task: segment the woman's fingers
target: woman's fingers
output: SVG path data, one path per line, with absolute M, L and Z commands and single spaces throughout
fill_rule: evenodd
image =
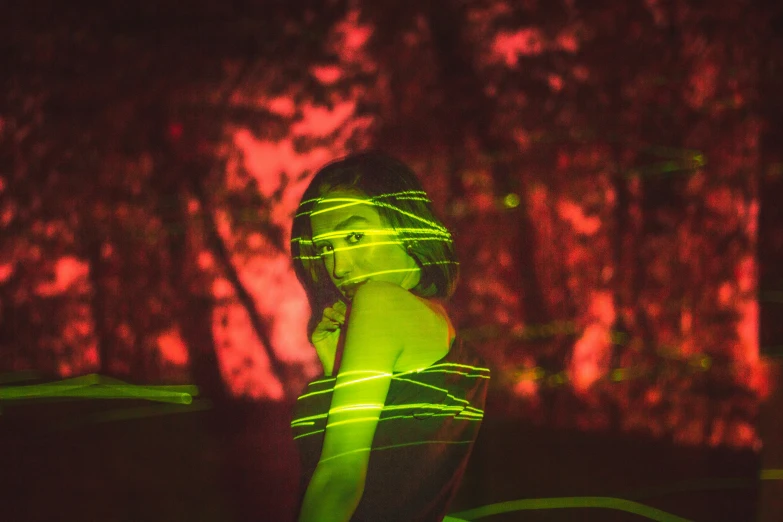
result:
M 322 314 L 322 318 L 316 328 L 316 332 L 334 332 L 340 329 L 345 321 L 345 316 L 341 313 L 330 308 L 326 308 Z
M 333 308 L 326 308 L 324 311 L 324 316 L 334 321 L 342 323 L 345 321 L 345 313 Z
M 319 338 L 327 333 L 333 333 L 341 329 L 342 326 L 345 322 L 345 313 L 346 309 L 344 303 L 338 301 L 331 307 L 326 307 L 323 312 L 322 317 L 314 332 L 314 337 Z

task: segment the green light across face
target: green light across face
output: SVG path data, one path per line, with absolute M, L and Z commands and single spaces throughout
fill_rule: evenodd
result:
M 384 198 L 394 197 L 397 199 L 403 199 L 420 200 L 430 202 L 425 191 L 419 191 L 413 190 L 411 191 L 391 192 L 369 198 L 371 200 L 376 200 Z M 301 201 L 300 206 L 303 205 L 312 203 L 316 204 L 319 202 L 324 200 L 327 196 L 319 197 Z
M 427 195 L 422 191 L 411 191 L 407 192 L 389 194 L 368 198 L 344 197 L 335 197 L 325 196 L 302 201 L 300 207 L 304 205 L 312 203 L 315 205 L 326 202 L 334 202 L 342 204 L 323 209 L 298 212 L 295 217 L 311 216 L 359 205 L 366 205 L 385 208 L 406 216 L 415 221 L 418 221 L 425 224 L 430 232 L 439 232 L 449 238 L 452 237 L 446 228 L 433 221 L 422 217 L 391 204 L 380 200 L 381 199 L 394 196 L 400 199 L 412 199 L 430 202 L 425 197 L 414 194 L 422 194 Z M 411 194 L 405 197 L 404 194 Z
M 352 247 L 343 247 L 335 248 L 331 251 L 326 253 L 320 253 L 312 255 L 305 255 L 293 256 L 294 259 L 320 260 L 332 253 L 337 252 L 370 246 L 371 245 L 357 245 Z M 451 261 L 447 260 L 445 261 L 421 262 L 422 265 L 426 266 L 440 264 L 450 264 L 459 265 L 458 261 Z M 371 246 L 384 245 L 401 245 L 401 242 L 376 242 Z M 445 241 L 441 238 L 416 238 L 416 241 L 430 241 L 430 240 Z
M 432 242 L 450 245 L 453 241 L 450 233 L 432 217 L 428 220 L 429 210 L 407 210 L 402 203 L 391 198 L 428 201 L 423 191 L 407 191 L 373 197 L 358 196 L 350 190 L 338 188 L 324 196 L 305 200 L 300 205 L 300 210 L 296 215 L 298 219 L 310 218 L 311 233 L 291 238 L 294 260 L 305 262 L 306 268 L 312 272 L 316 267 L 308 263 L 322 261 L 329 277 L 341 293 L 349 299 L 352 291 L 347 285 L 368 280 L 389 282 L 407 289 L 413 289 L 422 278 L 422 269 L 425 265 L 450 263 L 457 265 L 456 261 L 432 262 L 420 259 L 428 257 L 427 252 L 439 252 L 426 246 Z
M 344 202 L 340 205 L 336 205 L 326 209 L 316 210 L 312 210 L 296 214 L 297 217 L 304 216 L 310 216 L 310 217 L 324 213 L 360 205 L 376 206 L 376 203 L 369 199 L 349 198 L 329 197 L 325 197 L 318 202 Z

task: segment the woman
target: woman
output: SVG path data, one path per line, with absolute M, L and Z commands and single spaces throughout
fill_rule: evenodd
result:
M 466 358 L 443 303 L 453 292 L 459 272 L 450 234 L 432 213 L 430 203 L 414 174 L 403 163 L 379 153 L 364 153 L 341 159 L 319 170 L 306 191 L 292 225 L 292 253 L 298 278 L 306 289 L 311 306 L 310 337 L 324 369 L 324 376 L 310 383 L 297 402 L 292 423 L 302 462 L 302 498 L 299 522 L 366 521 L 426 522 L 442 520 L 460 481 L 481 422 L 489 371 Z

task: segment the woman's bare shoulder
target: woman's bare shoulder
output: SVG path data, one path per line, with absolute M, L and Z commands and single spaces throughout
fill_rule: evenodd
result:
M 367 281 L 360 286 L 354 295 L 352 304 L 363 303 L 384 303 L 388 305 L 401 305 L 405 307 L 412 307 L 417 310 L 439 308 L 439 305 L 424 298 L 416 296 L 410 291 L 396 284 L 383 281 Z
M 371 280 L 361 284 L 354 295 L 352 304 L 371 302 L 402 302 L 406 302 L 410 303 L 417 300 L 416 297 L 407 290 L 393 283 L 382 281 L 373 281 Z
M 379 312 L 382 317 L 376 316 L 389 328 L 406 340 L 406 344 L 419 350 L 425 350 L 447 351 L 455 334 L 454 328 L 443 306 L 436 302 L 415 295 L 409 291 L 395 284 L 381 281 L 368 281 L 359 288 L 354 296 L 352 307 L 361 309 L 360 314 L 366 317 L 374 314 L 366 313 L 371 310 Z
M 380 312 L 387 321 L 400 320 L 399 326 L 406 324 L 432 314 L 433 310 L 425 299 L 417 297 L 409 291 L 393 283 L 381 281 L 368 281 L 359 287 L 354 295 L 351 305 L 352 311 L 356 311 L 360 308 L 362 312 Z

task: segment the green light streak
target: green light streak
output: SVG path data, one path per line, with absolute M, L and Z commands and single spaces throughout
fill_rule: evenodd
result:
M 375 276 L 385 274 L 393 273 L 412 272 L 417 272 L 421 270 L 418 266 L 413 268 L 399 269 L 393 269 L 378 271 L 373 272 L 345 280 L 342 284 L 347 284 L 352 283 L 356 281 L 361 281 L 369 278 Z
M 490 372 L 487 368 L 455 363 L 440 363 L 431 366 L 392 374 L 395 378 L 406 375 L 422 373 L 436 373 L 447 372 L 444 367 L 452 367 L 463 368 L 469 371 L 480 372 Z M 388 375 L 388 373 L 384 372 L 368 370 L 354 370 L 356 371 L 345 372 L 341 375 L 349 375 L 357 373 L 374 373 Z M 327 377 L 329 378 L 320 379 L 311 383 L 313 385 L 335 381 L 337 377 Z M 451 372 L 473 377 L 481 377 L 490 378 L 479 374 L 471 374 L 463 372 Z
M 783 469 L 763 469 L 760 473 L 760 480 L 783 480 Z
M 413 219 L 427 224 L 435 230 L 437 230 L 449 235 L 450 238 L 452 236 L 445 227 L 441 226 L 434 222 L 407 211 L 401 209 L 390 204 L 379 202 L 375 202 L 376 205 L 381 207 L 390 209 Z
M 359 378 L 350 380 L 347 382 L 341 382 L 335 385 L 334 389 L 340 388 L 380 378 L 391 377 L 392 373 L 367 370 L 354 370 L 356 371 L 344 372 L 337 377 L 341 379 L 347 376 L 357 374 L 375 374 L 368 377 Z
M 328 428 L 340 425 L 373 422 L 377 422 L 377 418 L 373 417 L 364 417 L 362 418 L 349 419 L 341 421 L 329 421 L 326 427 Z
M 519 206 L 520 202 L 520 198 L 517 194 L 513 193 L 509 193 L 503 198 L 503 203 L 506 208 L 515 208 Z
M 452 237 L 446 228 L 432 221 L 385 202 L 377 201 L 377 198 L 364 199 L 360 198 L 338 198 L 329 196 L 315 199 L 316 203 L 327 202 L 344 202 L 343 204 L 330 207 L 325 209 L 304 211 L 296 213 L 294 217 L 310 216 L 358 205 L 368 205 L 381 207 L 389 209 L 404 215 L 414 220 L 419 221 L 428 225 L 433 229 Z M 306 202 L 302 202 L 300 207 Z M 307 200 L 309 202 L 314 200 Z
M 431 200 L 425 197 L 407 196 L 401 196 L 396 198 L 396 199 L 401 200 L 412 200 L 421 201 L 429 203 L 431 203 Z
M 450 234 L 442 232 L 441 230 L 426 228 L 403 227 L 390 229 L 391 228 L 373 229 L 360 228 L 354 229 L 343 229 L 316 235 L 310 240 L 308 239 L 298 238 L 291 240 L 301 243 L 312 243 L 319 240 L 338 238 L 344 237 L 347 232 L 360 232 L 364 234 L 392 236 L 398 237 L 400 233 L 421 234 L 435 234 L 441 236 L 441 239 L 445 238 L 450 240 Z
M 466 372 L 455 370 L 448 370 L 436 369 L 432 370 L 429 368 L 425 368 L 427 369 L 415 370 L 416 373 L 426 374 L 427 373 L 447 373 L 465 376 L 465 377 L 470 378 L 490 378 L 485 375 L 475 374 L 471 374 Z M 410 373 L 409 371 L 404 373 Z M 397 375 L 403 375 L 402 373 Z M 437 366 L 442 366 L 440 365 L 434 365 Z
M 623 511 L 639 515 L 658 522 L 693 522 L 687 519 L 632 501 L 609 497 L 562 497 L 558 498 L 524 499 L 497 503 L 482 507 L 455 513 L 448 516 L 458 519 L 470 521 L 504 513 L 527 510 L 574 508 L 602 508 Z
M 398 199 L 422 199 L 428 201 L 427 195 L 425 191 L 419 191 L 413 190 L 411 191 L 406 191 L 386 193 L 371 198 L 372 200 L 390 197 L 395 197 Z M 317 203 L 325 200 L 328 196 L 319 197 L 301 201 L 300 206 L 311 203 Z M 406 195 L 410 195 L 412 197 L 406 197 Z
M 447 416 L 466 421 L 479 421 L 483 419 L 484 411 L 471 405 L 468 400 L 453 395 L 448 389 L 404 377 L 420 374 L 456 374 L 469 378 L 489 378 L 489 369 L 454 363 L 441 363 L 430 367 L 393 374 L 375 371 L 356 370 L 336 376 L 311 382 L 308 387 L 327 386 L 322 390 L 313 391 L 300 395 L 297 400 L 308 400 L 320 395 L 331 394 L 335 388 L 352 385 L 372 379 L 383 378 L 407 382 L 437 394 L 438 402 L 423 402 L 389 405 L 385 405 L 373 403 L 334 408 L 325 413 L 294 418 L 291 423 L 291 428 L 301 430 L 315 426 L 317 422 L 329 421 L 325 427 L 294 435 L 294 440 L 322 433 L 329 427 L 345 424 L 367 422 L 382 422 L 405 419 L 414 419 Z M 340 415 L 350 411 L 375 410 L 381 410 L 381 416 L 340 420 Z M 345 376 L 375 374 L 369 377 L 355 378 L 343 383 Z M 332 414 L 338 419 L 333 421 Z M 383 413 L 392 414 L 383 417 Z
M 118 380 L 105 377 L 95 374 L 72 378 L 46 384 L 6 387 L 0 387 L 0 400 L 22 400 L 46 398 L 61 398 L 118 399 L 139 399 L 178 404 L 191 404 L 194 396 L 198 395 L 198 388 L 193 385 L 174 385 L 140 386 L 128 384 Z
M 352 411 L 363 410 L 379 410 L 383 409 L 383 404 L 379 403 L 374 403 L 372 404 L 359 404 L 347 406 L 336 407 L 329 410 L 329 415 L 333 414 Z
M 410 190 L 412 191 L 405 191 L 389 193 L 382 194 L 378 196 L 373 197 L 372 199 L 377 199 L 390 197 L 394 197 L 397 199 L 422 199 L 428 201 L 430 201 L 425 191 Z
M 401 378 L 397 380 L 412 383 L 425 388 L 429 388 L 438 392 L 445 392 L 448 398 L 450 398 L 455 401 L 465 404 L 470 404 L 467 400 L 459 398 L 450 394 L 447 389 L 409 379 Z
M 482 421 L 483 417 L 483 411 L 474 412 L 462 407 L 439 407 L 444 411 L 440 413 L 430 412 L 425 412 L 419 411 L 423 408 L 418 408 L 415 414 L 389 416 L 377 419 L 373 418 L 372 421 L 378 423 L 395 420 L 409 420 L 413 419 L 420 420 L 424 418 L 447 417 L 452 417 L 460 420 L 478 422 Z M 308 421 L 302 419 L 291 423 L 293 428 L 302 428 L 314 426 L 317 421 L 328 417 L 324 414 L 306 418 L 314 420 Z M 292 440 L 295 440 L 309 436 L 317 435 L 325 432 L 325 429 L 317 429 L 294 436 Z M 362 418 L 349 421 L 339 421 L 329 424 L 327 427 L 335 425 L 344 424 L 361 421 L 369 421 L 369 419 Z M 438 405 L 429 404 L 425 407 L 434 408 L 438 408 Z M 401 408 L 410 409 L 410 405 L 401 405 Z M 473 411 L 477 408 L 470 407 Z
M 397 409 L 403 409 L 417 408 L 416 414 L 412 415 L 402 415 L 380 419 L 373 417 L 351 419 L 339 421 L 328 421 L 327 428 L 338 425 L 366 422 L 378 422 L 381 420 L 385 421 L 399 419 L 405 419 L 416 418 L 423 415 L 427 417 L 446 416 L 458 416 L 464 410 L 464 406 L 448 406 L 444 405 L 427 403 L 428 404 L 415 404 L 397 405 Z M 473 418 L 464 420 L 479 420 L 483 418 L 483 414 L 471 413 L 464 416 Z M 419 411 L 426 408 L 431 408 L 441 413 L 431 412 L 433 413 Z M 367 409 L 373 409 L 385 411 L 390 411 L 382 406 L 374 408 L 364 408 Z
M 355 370 L 351 371 L 345 371 L 340 375 L 345 376 L 359 374 L 375 374 L 381 376 L 388 375 L 392 375 L 388 372 L 384 372 L 376 370 Z M 318 381 L 321 382 L 323 381 Z
M 459 265 L 459 262 L 455 261 L 444 260 L 442 261 L 421 262 L 421 264 L 425 266 L 434 265 L 452 264 Z
M 453 396 L 444 388 L 440 388 L 422 382 L 396 377 L 391 377 L 394 380 L 409 382 L 426 388 L 430 388 L 439 392 L 446 392 L 447 396 L 459 402 L 462 402 L 468 405 L 468 401 Z M 300 400 L 317 395 L 321 395 L 325 393 L 332 393 L 334 387 L 303 394 L 296 399 Z M 479 378 L 489 379 L 489 376 L 479 376 Z M 343 385 L 346 386 L 354 383 L 347 383 Z M 321 383 L 325 381 L 317 381 Z M 315 382 L 311 384 L 316 384 Z
M 470 444 L 474 442 L 471 440 L 458 441 L 450 440 L 428 440 L 426 441 L 419 441 L 387 446 L 383 446 L 372 448 L 362 448 L 339 454 L 323 460 L 322 462 L 359 453 L 387 450 L 426 444 Z
M 379 245 L 403 245 L 404 241 L 399 241 L 397 242 L 375 242 L 369 245 L 365 244 L 346 247 L 342 247 L 334 248 L 332 251 L 321 254 L 292 256 L 292 259 L 313 260 L 318 260 L 337 252 L 358 248 L 373 247 Z M 451 240 L 438 237 L 423 237 L 421 238 L 412 239 L 412 241 L 428 241 L 432 240 L 437 241 L 451 242 Z M 441 261 L 443 262 L 423 263 L 424 264 L 447 264 L 451 263 L 456 264 L 460 264 L 452 261 Z
M 319 210 L 313 210 L 298 214 L 297 217 L 304 215 L 308 215 L 312 216 L 345 208 L 348 208 L 359 205 L 364 205 L 375 206 L 374 202 L 368 199 L 348 198 L 326 198 L 321 201 L 338 202 L 347 202 L 340 205 L 336 205 L 332 207 Z
M 347 251 L 357 249 L 365 248 L 368 246 L 391 245 L 400 245 L 403 243 L 400 241 L 381 241 L 375 242 L 370 245 L 364 244 L 350 245 L 350 246 L 334 248 L 330 251 L 322 254 L 318 254 L 319 257 L 325 257 L 334 253 L 337 252 Z
M 455 414 L 465 417 L 470 417 L 476 419 L 483 418 L 483 411 L 474 407 L 467 405 L 450 406 L 441 404 L 423 403 L 412 403 L 408 404 L 380 406 L 382 411 L 404 410 L 413 408 L 417 408 L 417 415 L 421 414 L 418 410 L 426 408 L 430 408 L 443 413 L 438 414 L 436 413 L 428 414 L 428 416 L 447 416 Z M 315 425 L 315 421 L 328 418 L 328 414 L 318 414 L 296 419 L 291 422 L 292 427 L 307 426 Z M 410 414 L 393 417 L 386 417 L 379 420 L 388 420 L 406 418 L 411 418 Z

